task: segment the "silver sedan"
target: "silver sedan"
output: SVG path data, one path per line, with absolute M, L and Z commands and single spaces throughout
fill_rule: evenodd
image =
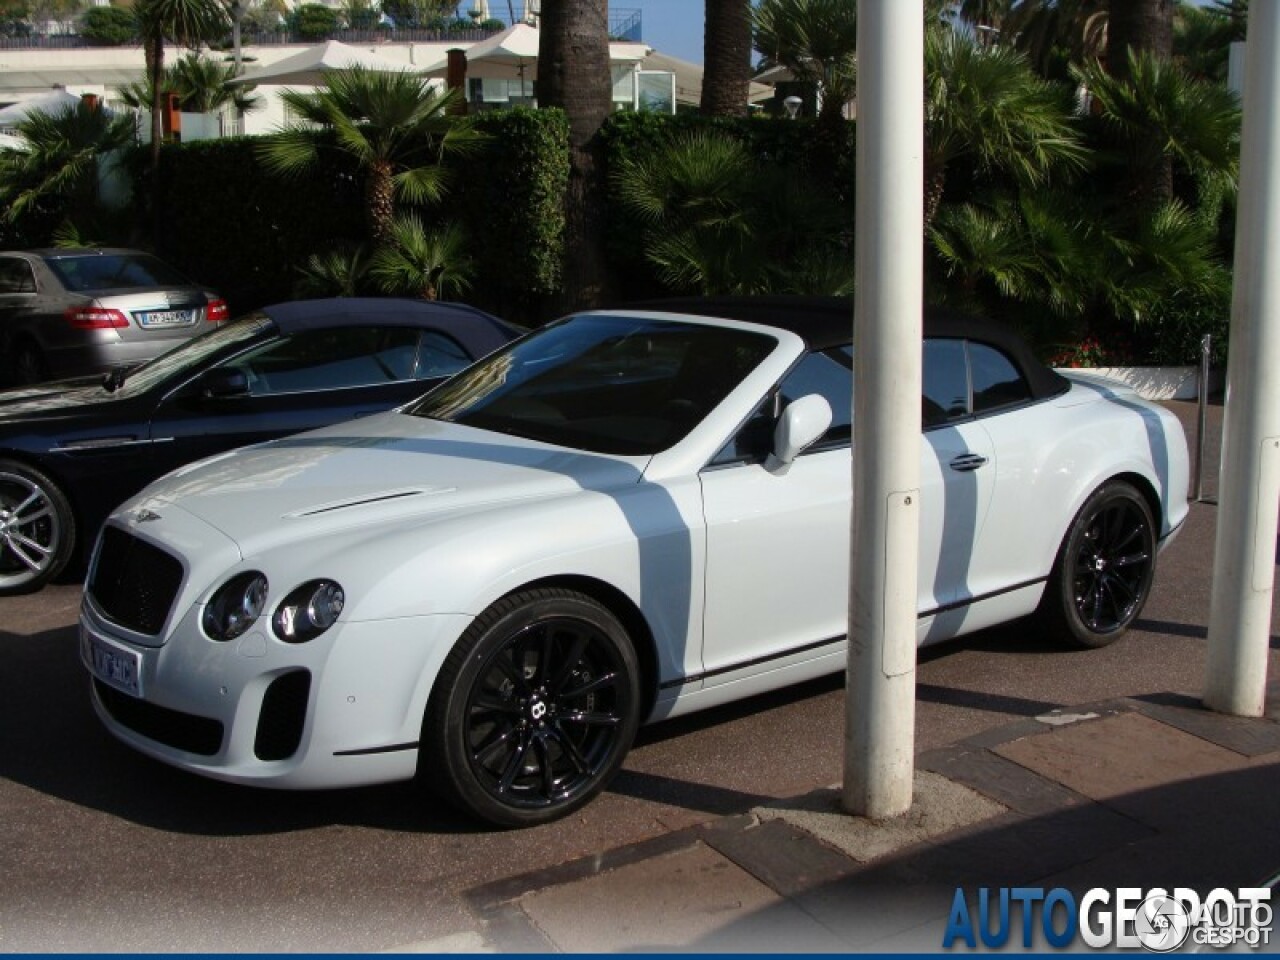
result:
M 53 378 L 100 374 L 146 361 L 227 318 L 226 302 L 150 254 L 133 250 L 104 248 L 0 252 L 0 377 L 23 385 Z

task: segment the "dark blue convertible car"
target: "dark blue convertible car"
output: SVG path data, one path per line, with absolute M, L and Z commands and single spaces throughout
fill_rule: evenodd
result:
M 294 302 L 268 307 L 227 323 L 143 365 L 99 378 L 52 383 L 0 393 L 0 595 L 38 590 L 90 546 L 99 525 L 112 508 L 151 481 L 183 464 L 229 449 L 381 411 L 406 402 L 516 337 L 517 329 L 471 306 L 408 300 L 353 298 Z

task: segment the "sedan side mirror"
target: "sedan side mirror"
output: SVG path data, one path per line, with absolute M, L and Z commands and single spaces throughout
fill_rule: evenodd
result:
M 229 367 L 219 367 L 207 372 L 201 380 L 201 395 L 207 399 L 217 399 L 242 396 L 246 396 L 250 393 L 248 379 L 245 373 L 241 370 Z
M 790 403 L 783 411 L 774 430 L 773 447 L 765 467 L 771 470 L 782 470 L 789 466 L 802 452 L 822 437 L 831 426 L 833 415 L 829 402 L 819 394 L 810 394 Z

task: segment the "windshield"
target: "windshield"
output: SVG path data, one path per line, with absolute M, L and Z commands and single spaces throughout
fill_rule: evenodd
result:
M 176 270 L 152 256 L 140 253 L 124 254 L 98 254 L 51 257 L 46 261 L 49 268 L 69 292 L 147 288 L 161 286 L 192 286 L 191 282 Z
M 127 372 L 118 387 L 118 392 L 125 396 L 143 393 L 188 369 L 195 370 L 207 360 L 229 347 L 249 340 L 265 330 L 274 328 L 274 323 L 264 314 L 252 313 L 230 322 L 219 324 L 200 336 L 185 341 L 179 346 Z
M 470 367 L 408 408 L 408 413 L 599 453 L 637 456 L 654 454 L 678 442 L 736 387 L 777 345 L 777 340 L 765 334 L 717 326 L 621 316 L 582 315 L 560 321 Z

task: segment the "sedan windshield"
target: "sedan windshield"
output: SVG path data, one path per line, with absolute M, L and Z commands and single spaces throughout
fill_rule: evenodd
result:
M 777 340 L 765 334 L 723 327 L 625 316 L 583 315 L 560 321 L 469 368 L 406 409 L 408 413 L 599 453 L 637 456 L 654 454 L 678 442 L 736 387 L 777 345 Z
M 143 393 L 185 371 L 197 371 L 206 361 L 234 345 L 246 342 L 266 330 L 274 328 L 274 323 L 264 314 L 252 313 L 231 322 L 218 325 L 202 335 L 185 341 L 179 346 L 127 372 L 116 384 L 122 396 Z

